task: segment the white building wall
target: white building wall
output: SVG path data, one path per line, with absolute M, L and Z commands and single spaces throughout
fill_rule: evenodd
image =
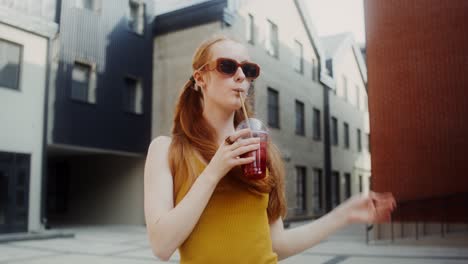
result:
M 19 29 L 0 22 L 0 38 L 22 45 L 22 57 L 20 73 L 19 90 L 0 88 L 0 122 L 2 125 L 0 136 L 0 151 L 23 153 L 31 154 L 30 173 L 29 208 L 28 231 L 36 231 L 41 229 L 40 218 L 41 186 L 42 155 L 43 135 L 44 99 L 46 80 L 47 46 L 47 38 L 42 37 Z
M 338 146 L 332 146 L 332 170 L 340 172 L 341 182 L 341 200 L 345 199 L 343 191 L 345 187 L 344 178 L 344 173 L 351 173 L 351 194 L 359 193 L 359 176 L 363 176 L 363 192 L 369 189 L 369 178 L 371 174 L 371 165 L 370 154 L 368 147 L 367 135 L 369 134 L 369 114 L 367 110 L 367 93 L 351 44 L 338 51 L 333 60 L 333 75 L 337 86 L 336 95 L 332 94 L 330 97 L 330 110 L 331 116 L 338 118 Z M 349 139 L 350 145 L 349 149 L 344 149 L 344 122 L 348 123 L 349 127 Z M 357 129 L 361 129 L 361 141 L 362 151 L 358 153 L 357 138 Z M 343 76 L 346 76 L 348 95 L 345 100 L 344 91 Z M 360 103 L 358 108 L 357 101 L 356 86 L 359 91 Z

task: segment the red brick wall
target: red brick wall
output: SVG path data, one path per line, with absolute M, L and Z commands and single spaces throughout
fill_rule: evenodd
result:
M 468 221 L 468 11 L 468 0 L 365 0 L 365 9 L 368 79 L 372 156 L 372 188 L 377 191 L 392 191 L 401 205 L 394 216 L 398 220 L 427 220 Z

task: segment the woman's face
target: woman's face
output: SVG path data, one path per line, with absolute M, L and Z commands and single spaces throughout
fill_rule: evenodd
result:
M 212 70 L 202 70 L 203 82 L 202 86 L 205 105 L 208 103 L 216 105 L 228 111 L 233 111 L 238 110 L 241 106 L 239 91 L 243 91 L 243 97 L 245 98 L 250 87 L 252 80 L 251 78 L 247 78 L 241 68 L 242 67 L 238 67 L 235 73 L 231 76 L 218 72 L 216 69 Z M 250 61 L 247 50 L 243 45 L 229 40 L 225 40 L 214 44 L 210 50 L 211 56 L 209 62 L 214 61 L 219 58 L 228 58 L 233 59 L 239 63 Z M 213 68 L 217 64 L 213 63 Z

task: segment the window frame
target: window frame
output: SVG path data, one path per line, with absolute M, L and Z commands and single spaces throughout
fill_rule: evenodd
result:
M 268 125 L 269 127 L 274 128 L 280 129 L 281 124 L 280 119 L 280 96 L 279 91 L 274 89 L 270 87 L 267 87 L 267 107 Z M 273 120 L 277 123 L 276 124 L 271 122 L 270 118 L 272 113 L 270 112 L 271 110 L 276 111 L 276 120 Z M 270 101 L 270 95 L 275 95 L 276 97 L 276 102 L 275 100 L 276 105 L 272 105 Z
M 70 92 L 69 96 L 71 100 L 78 102 L 90 104 L 97 104 L 97 79 L 96 64 L 85 60 L 79 59 L 75 59 L 72 64 L 72 67 L 70 75 Z M 80 98 L 73 97 L 73 85 L 74 81 L 73 76 L 73 72 L 77 64 L 84 66 L 89 67 L 89 76 L 87 88 L 87 98 L 88 99 L 84 100 Z
M 305 120 L 305 104 L 301 101 L 296 99 L 295 102 L 295 134 L 300 136 L 304 136 L 306 135 Z M 300 115 L 300 116 L 298 120 L 298 115 Z
M 304 74 L 304 49 L 303 45 L 299 40 L 295 39 L 294 42 L 294 49 L 293 47 L 294 54 L 293 58 L 294 62 L 293 65 L 295 71 L 301 74 Z M 298 53 L 300 54 L 295 54 Z
M 248 13 L 247 17 L 248 17 L 247 21 L 248 21 L 246 29 L 246 33 L 247 41 L 248 43 L 254 45 L 255 43 L 255 20 L 253 14 L 249 13 Z
M 15 42 L 2 38 L 0 38 L 0 42 L 4 42 L 9 45 L 16 46 L 19 48 L 18 68 L 18 70 L 16 78 L 17 78 L 16 83 L 16 87 L 11 87 L 4 85 L 0 82 L 0 88 L 3 88 L 15 91 L 22 91 L 21 87 L 22 83 L 21 79 L 23 68 L 23 67 L 24 45 L 23 45 L 19 43 Z
M 321 139 L 321 129 L 322 125 L 321 124 L 321 113 L 320 109 L 313 107 L 313 139 L 316 141 L 320 141 Z
M 139 0 L 128 0 L 127 20 L 127 29 L 131 32 L 139 36 L 141 36 L 145 35 L 146 29 L 146 5 L 143 1 Z M 141 25 L 142 27 L 141 32 L 137 30 L 130 26 L 131 16 L 132 18 L 131 6 L 132 4 L 137 5 L 138 5 L 138 8 L 142 8 L 142 14 L 141 20 L 142 18 Z M 139 18 L 138 16 L 136 22 L 138 23 Z
M 305 214 L 307 211 L 307 187 L 306 189 L 307 183 L 307 168 L 304 166 L 298 166 L 300 165 L 296 166 L 296 201 L 295 208 L 296 214 Z M 299 171 L 301 171 L 301 174 L 299 174 Z M 299 192 L 299 188 L 300 186 L 300 190 Z M 300 182 L 301 184 L 298 183 Z
M 279 30 L 277 24 L 273 22 L 269 19 L 267 19 L 267 28 L 265 40 L 265 47 L 267 54 L 277 59 L 279 59 Z
M 332 116 L 331 119 L 332 126 L 331 130 L 332 136 L 332 146 L 339 146 L 339 134 L 338 123 L 338 119 L 336 117 Z
M 143 115 L 144 113 L 144 91 L 143 82 L 142 78 L 137 77 L 132 75 L 127 75 L 123 77 L 124 81 L 124 89 L 122 94 L 123 106 L 123 110 L 127 113 L 138 115 Z M 126 80 L 132 80 L 136 81 L 135 96 L 133 104 L 134 104 L 134 109 L 131 109 L 127 108 L 126 104 L 127 100 L 126 99 L 126 95 L 128 95 L 127 90 L 129 88 L 127 85 Z M 140 103 L 140 111 L 138 111 L 138 90 L 140 90 L 141 94 Z
M 344 140 L 344 148 L 346 149 L 350 149 L 350 133 L 349 124 L 347 122 L 343 122 Z

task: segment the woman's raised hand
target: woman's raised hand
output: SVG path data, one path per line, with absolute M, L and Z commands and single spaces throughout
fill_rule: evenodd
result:
M 251 157 L 241 158 L 240 156 L 246 153 L 256 150 L 260 148 L 260 138 L 252 138 L 242 139 L 250 134 L 251 130 L 247 128 L 238 131 L 226 138 L 226 139 L 219 147 L 217 151 L 207 166 L 205 170 L 208 170 L 210 175 L 213 175 L 217 181 L 224 177 L 233 167 L 250 163 L 254 161 L 256 157 Z
M 391 193 L 378 193 L 371 191 L 367 194 L 360 194 L 352 197 L 335 209 L 344 217 L 348 220 L 348 223 L 381 223 L 390 221 L 392 212 L 396 207 L 396 203 L 395 199 Z

